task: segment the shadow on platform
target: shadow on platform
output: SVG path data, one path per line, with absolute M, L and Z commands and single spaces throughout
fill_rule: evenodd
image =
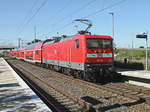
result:
M 6 87 L 10 87 L 21 86 L 17 83 L 11 83 L 9 84 L 0 84 L 0 88 Z

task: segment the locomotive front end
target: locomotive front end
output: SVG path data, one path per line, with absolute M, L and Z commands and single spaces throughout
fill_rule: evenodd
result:
M 99 75 L 97 76 L 105 76 L 112 75 L 112 72 L 114 72 L 114 63 L 113 46 L 113 42 L 111 37 L 109 36 L 93 36 L 89 38 L 86 38 L 86 55 L 85 70 L 86 72 L 95 73 Z

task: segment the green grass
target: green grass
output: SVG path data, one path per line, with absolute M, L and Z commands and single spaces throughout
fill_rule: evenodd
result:
M 120 54 L 117 56 L 122 57 L 127 57 L 127 58 L 131 57 L 140 58 L 144 58 L 146 54 L 145 50 L 141 50 L 127 49 L 117 49 L 114 51 L 116 54 Z M 148 58 L 150 58 L 150 50 L 148 50 Z

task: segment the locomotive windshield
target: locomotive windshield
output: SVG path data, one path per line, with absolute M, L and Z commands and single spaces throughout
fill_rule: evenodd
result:
M 92 49 L 101 49 L 112 48 L 112 40 L 108 39 L 92 38 L 86 40 L 86 44 L 87 48 Z

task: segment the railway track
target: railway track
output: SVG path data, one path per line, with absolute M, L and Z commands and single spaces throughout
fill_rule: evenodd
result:
M 24 67 L 19 65 L 15 66 L 13 66 L 11 62 L 7 61 L 14 67 L 18 74 L 18 71 L 23 79 L 28 83 L 30 87 L 36 91 L 44 101 L 46 101 L 48 106 L 53 110 L 59 112 L 65 111 L 78 112 L 84 112 L 88 111 L 90 112 L 94 112 L 94 109 L 93 109 L 91 104 L 87 103 L 81 99 L 78 98 L 69 94 L 69 93 L 66 94 L 63 90 L 59 89 L 58 89 L 51 84 L 50 84 L 46 82 L 41 78 L 37 76 L 33 73 L 29 71 Z M 55 100 L 55 102 L 53 101 L 51 100 Z M 22 75 L 20 74 L 24 74 L 25 75 Z M 54 104 L 50 103 L 53 102 Z M 51 97 L 50 99 L 48 98 Z
M 18 69 L 25 74 L 31 79 L 33 79 L 34 83 L 35 83 L 43 89 L 55 99 L 62 105 L 70 111 L 115 111 L 113 112 L 120 111 L 146 111 L 148 112 L 150 109 L 150 105 L 149 100 L 150 96 L 148 92 L 149 90 L 145 88 L 136 89 L 132 89 L 134 88 L 140 88 L 137 86 L 133 86 L 133 84 L 131 89 L 131 85 L 129 83 L 128 85 L 124 83 L 111 83 L 104 85 L 100 85 L 91 83 L 68 76 L 46 69 L 30 64 L 21 61 L 15 60 L 8 60 L 9 64 L 10 63 Z

